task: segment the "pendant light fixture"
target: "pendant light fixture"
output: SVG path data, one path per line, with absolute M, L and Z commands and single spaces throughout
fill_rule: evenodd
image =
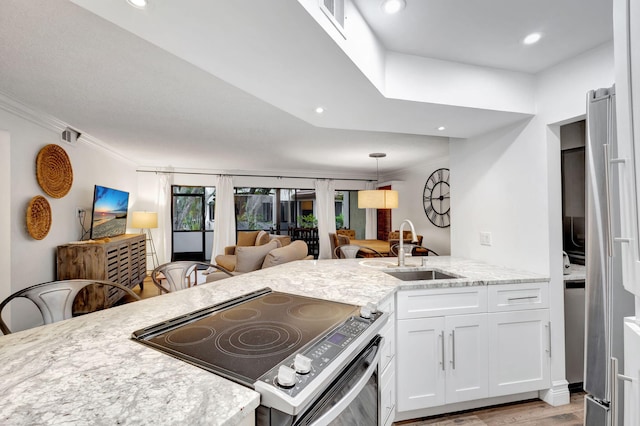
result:
M 398 208 L 398 192 L 394 190 L 386 190 L 376 189 L 374 190 L 364 190 L 358 191 L 358 208 L 368 208 L 385 209 Z M 378 186 L 379 180 L 379 173 L 378 162 L 379 158 L 387 157 L 385 153 L 372 153 L 368 156 L 376 159 L 376 187 Z

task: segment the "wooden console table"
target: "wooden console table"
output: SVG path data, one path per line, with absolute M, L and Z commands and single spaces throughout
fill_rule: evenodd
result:
M 92 241 L 84 241 L 57 246 L 57 279 L 95 279 L 116 282 L 130 288 L 138 285 L 142 288 L 144 279 L 146 275 L 146 240 L 144 234 L 127 234 L 108 239 Z M 91 286 L 80 292 L 74 304 L 74 313 L 90 312 L 103 307 L 109 307 L 116 303 L 124 294 L 120 289 L 111 288 L 100 291 Z

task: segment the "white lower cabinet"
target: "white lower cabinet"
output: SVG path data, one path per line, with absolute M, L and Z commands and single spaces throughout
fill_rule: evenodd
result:
M 488 346 L 486 313 L 443 317 L 398 320 L 398 387 L 398 411 L 406 411 L 487 397 L 488 393 L 488 374 L 487 367 Z
M 550 365 L 551 349 L 549 313 L 547 309 L 493 313 L 489 314 L 489 345 L 491 349 L 491 355 L 489 359 L 489 396 L 501 396 L 542 389 L 549 386 L 550 380 Z
M 397 318 L 396 339 L 397 409 L 399 413 L 463 402 L 545 389 L 550 386 L 550 360 L 551 354 L 547 283 L 525 283 L 521 284 L 480 287 L 400 291 L 397 296 Z M 456 297 L 458 291 L 462 297 Z

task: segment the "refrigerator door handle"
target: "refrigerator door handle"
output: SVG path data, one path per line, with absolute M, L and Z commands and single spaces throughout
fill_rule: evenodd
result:
M 610 179 L 610 162 L 609 143 L 603 145 L 604 153 L 604 172 L 605 183 L 604 181 L 605 188 L 606 210 L 607 249 L 607 253 L 608 257 L 613 257 L 613 246 L 612 223 L 611 202 Z
M 619 362 L 617 358 L 611 356 L 610 369 L 610 381 L 611 397 L 610 404 L 612 416 L 612 426 L 618 426 L 618 403 L 619 397 L 618 393 L 617 380 L 627 381 L 632 383 L 638 379 L 622 374 L 618 374 L 618 366 Z
M 618 359 L 611 356 L 609 382 L 610 392 L 610 399 L 611 421 L 611 426 L 618 426 L 618 388 L 617 384 L 618 376 Z

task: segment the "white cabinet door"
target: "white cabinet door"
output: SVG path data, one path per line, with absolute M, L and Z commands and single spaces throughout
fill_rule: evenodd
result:
M 447 342 L 446 353 L 447 358 L 446 393 L 446 404 L 488 397 L 488 343 L 487 314 L 474 314 L 472 315 L 445 316 L 445 334 Z
M 614 0 L 614 43 L 615 65 L 618 157 L 625 162 L 612 165 L 618 167 L 620 179 L 621 226 L 622 230 L 620 237 L 622 242 L 621 247 L 623 267 L 623 282 L 626 289 L 640 297 L 640 218 L 638 213 L 640 209 L 640 199 L 638 193 L 640 186 L 640 0 Z
M 407 411 L 488 397 L 488 345 L 487 314 L 471 314 L 442 317 L 402 320 L 398 321 L 398 330 L 397 372 L 398 376 L 397 403 L 397 411 Z
M 397 372 L 397 411 L 407 411 L 445 404 L 445 386 L 444 317 L 399 320 L 397 330 Z
M 489 360 L 489 396 L 499 396 L 543 389 L 550 387 L 550 362 L 551 350 L 549 313 L 548 309 L 494 313 L 488 314 L 489 332 L 489 346 L 491 350 L 491 356 Z

